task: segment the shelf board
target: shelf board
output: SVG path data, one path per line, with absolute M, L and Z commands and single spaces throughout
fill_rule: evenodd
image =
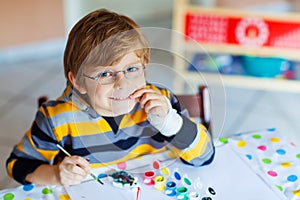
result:
M 264 47 L 258 48 L 242 47 L 238 45 L 218 44 L 219 45 L 213 44 L 206 44 L 202 43 L 202 44 L 195 41 L 185 41 L 185 45 L 183 49 L 183 51 L 192 52 L 196 53 L 197 52 L 208 53 L 206 54 L 213 53 L 223 53 L 237 55 L 241 55 L 241 52 L 243 52 L 243 55 L 249 55 L 267 57 L 274 57 L 285 58 L 285 59 L 298 61 L 300 60 L 299 53 L 294 50 L 290 50 L 286 49 L 284 50 L 280 48 L 274 48 Z
M 263 78 L 246 76 L 238 75 L 223 75 L 211 73 L 201 72 L 201 75 L 195 72 L 185 72 L 180 74 L 190 81 L 198 81 L 203 84 L 209 84 L 218 85 L 222 84 L 226 87 L 232 87 L 245 88 L 259 90 L 268 90 L 284 92 L 300 93 L 300 80 L 291 80 L 271 78 Z

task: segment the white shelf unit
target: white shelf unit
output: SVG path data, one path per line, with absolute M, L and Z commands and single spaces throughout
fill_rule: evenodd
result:
M 256 12 L 242 11 L 229 9 L 209 7 L 204 8 L 198 5 L 189 4 L 189 0 L 175 0 L 174 5 L 173 26 L 174 32 L 172 40 L 172 48 L 174 53 L 179 55 L 174 57 L 174 67 L 177 73 L 182 77 L 184 76 L 186 80 L 199 84 L 209 84 L 218 85 L 223 84 L 224 86 L 264 90 L 269 90 L 287 92 L 293 92 L 300 93 L 300 80 L 291 80 L 271 78 L 264 78 L 239 75 L 226 75 L 203 72 L 201 72 L 201 76 L 205 79 L 199 79 L 199 74 L 194 72 L 188 71 L 186 61 L 186 53 L 223 53 L 235 55 L 250 55 L 266 57 L 279 57 L 287 59 L 287 60 L 300 61 L 300 48 L 296 49 L 272 47 L 252 47 L 236 44 L 214 44 L 204 43 L 186 39 L 185 31 L 186 25 L 186 14 L 189 13 L 195 14 L 200 13 L 213 14 L 237 17 L 255 17 L 271 19 L 284 22 L 300 23 L 300 15 L 295 13 L 265 14 Z M 174 84 L 174 91 L 183 91 L 183 83 L 177 79 Z M 300 38 L 294 42 L 298 43 L 300 42 Z

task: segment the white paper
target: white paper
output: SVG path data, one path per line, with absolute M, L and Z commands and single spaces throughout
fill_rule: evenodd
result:
M 266 183 L 261 180 L 259 176 L 258 176 L 230 149 L 229 145 L 225 145 L 216 148 L 216 155 L 212 164 L 202 167 L 195 167 L 186 165 L 178 161 L 175 162 L 169 166 L 167 166 L 172 173 L 168 178 L 177 181 L 178 186 L 187 186 L 190 192 L 196 191 L 203 196 L 211 196 L 213 200 L 222 200 L 226 199 L 235 200 L 264 200 L 269 199 L 276 200 L 280 199 L 269 187 Z M 136 200 L 136 191 L 125 189 L 116 188 L 107 180 L 103 180 L 105 184 L 101 185 L 95 181 L 91 180 L 75 186 L 67 187 L 66 189 L 72 200 L 92 200 L 96 199 L 121 200 Z M 140 197 L 139 200 L 161 200 L 176 199 L 176 197 L 169 197 L 162 191 L 157 191 L 154 187 L 143 184 L 143 177 L 139 177 L 139 182 L 141 189 Z M 183 181 L 178 181 L 172 177 L 174 169 L 178 169 L 181 175 L 187 177 L 192 182 L 192 186 L 185 185 Z M 210 186 L 216 191 L 216 195 L 213 195 L 206 193 L 208 186 Z M 196 181 L 201 179 L 201 184 Z M 202 183 L 202 189 L 199 188 Z

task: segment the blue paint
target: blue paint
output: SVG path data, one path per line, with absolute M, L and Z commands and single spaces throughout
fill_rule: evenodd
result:
M 269 132 L 273 132 L 277 129 L 275 128 L 271 128 L 267 129 Z
M 248 154 L 246 154 L 246 157 L 250 160 L 252 160 L 252 155 Z
M 178 172 L 174 172 L 174 176 L 177 180 L 181 180 L 181 176 Z
M 294 182 L 299 178 L 295 175 L 291 175 L 287 177 L 287 180 L 290 182 Z
M 98 179 L 104 178 L 108 176 L 107 175 L 103 173 L 98 175 Z
M 35 187 L 31 184 L 26 184 L 28 185 L 23 185 L 23 190 L 26 191 L 30 191 Z
M 287 152 L 283 149 L 279 149 L 275 151 L 280 155 L 285 155 L 286 153 Z

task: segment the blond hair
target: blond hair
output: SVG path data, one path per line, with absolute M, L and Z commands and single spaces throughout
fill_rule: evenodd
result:
M 84 66 L 108 66 L 117 63 L 127 54 L 134 51 L 140 59 L 142 64 L 145 65 L 149 63 L 150 52 L 147 41 L 141 32 L 138 25 L 131 19 L 125 16 L 103 9 L 99 9 L 90 13 L 81 19 L 72 29 L 68 37 L 68 39 L 64 54 L 64 72 L 67 79 L 68 79 L 68 73 L 72 72 L 74 76 L 78 76 L 78 72 L 82 71 Z

